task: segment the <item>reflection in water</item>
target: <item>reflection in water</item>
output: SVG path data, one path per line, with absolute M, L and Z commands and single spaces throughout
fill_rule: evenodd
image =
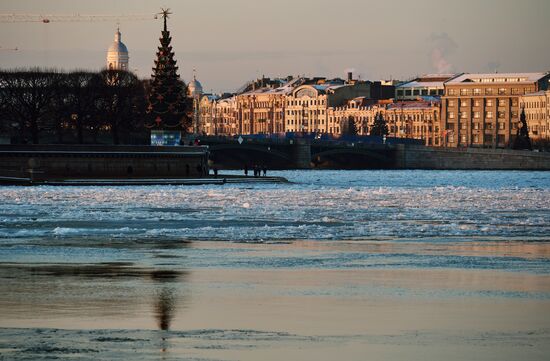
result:
M 158 270 L 152 272 L 150 276 L 153 281 L 157 282 L 160 286 L 157 292 L 156 299 L 154 305 L 154 310 L 159 329 L 164 330 L 169 330 L 171 322 L 174 317 L 175 311 L 176 311 L 177 301 L 176 293 L 174 288 L 169 284 L 178 280 L 178 278 L 184 273 L 167 270 Z
M 171 288 L 162 288 L 159 293 L 155 304 L 155 312 L 158 324 L 159 329 L 164 330 L 169 330 L 171 321 L 172 321 L 176 308 L 176 300 L 174 294 L 174 290 Z

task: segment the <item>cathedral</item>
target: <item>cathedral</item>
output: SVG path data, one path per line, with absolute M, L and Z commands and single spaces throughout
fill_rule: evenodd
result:
M 109 48 L 107 54 L 107 68 L 110 70 L 122 70 L 129 71 L 129 56 L 127 48 L 121 40 L 121 34 L 118 27 L 115 33 L 114 41 Z

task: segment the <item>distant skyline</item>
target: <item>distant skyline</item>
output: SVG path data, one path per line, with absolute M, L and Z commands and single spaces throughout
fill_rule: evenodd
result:
M 445 1 L 427 0 L 385 2 L 365 0 L 290 0 L 268 1 L 240 0 L 213 0 L 206 2 L 131 0 L 106 1 L 56 0 L 3 0 L 0 4 L 0 13 L 27 13 L 48 15 L 79 14 L 121 15 L 158 13 L 161 7 L 169 7 L 173 13 L 169 21 L 173 47 L 183 80 L 189 82 L 195 69 L 205 91 L 233 91 L 249 80 L 263 75 L 271 77 L 295 75 L 343 77 L 349 69 L 364 79 L 406 79 L 422 73 L 451 72 L 525 72 L 550 70 L 550 49 L 548 45 L 550 1 L 480 0 Z M 113 39 L 117 24 L 112 22 L 0 23 L 0 68 L 20 67 L 55 67 L 63 70 L 80 69 L 97 70 L 105 66 L 106 51 Z M 121 37 L 130 52 L 130 67 L 141 77 L 150 77 L 162 24 L 159 20 L 120 22 Z M 3 50 L 18 47 L 17 51 Z

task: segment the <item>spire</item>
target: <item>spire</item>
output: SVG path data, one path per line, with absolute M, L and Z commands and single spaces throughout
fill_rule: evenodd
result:
M 117 42 L 121 42 L 121 35 L 120 30 L 118 25 L 117 27 L 117 31 L 115 33 L 114 41 Z
M 161 7 L 162 12 L 158 14 L 161 15 L 163 17 L 164 23 L 164 30 L 166 33 L 167 29 L 167 19 L 171 13 L 169 8 L 166 9 L 162 8 Z

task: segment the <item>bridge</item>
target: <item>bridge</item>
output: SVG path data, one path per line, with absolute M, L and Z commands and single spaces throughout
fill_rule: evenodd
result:
M 380 139 L 371 142 L 369 138 L 353 140 L 333 140 L 309 138 L 262 138 L 242 136 L 235 138 L 207 136 L 199 138 L 201 145 L 208 145 L 213 166 L 229 169 L 242 169 L 246 166 L 250 169 L 253 165 L 265 166 L 271 169 L 446 169 L 519 170 L 550 170 L 550 153 L 504 149 L 462 148 L 435 148 L 422 146 L 413 141 L 397 138 L 387 138 L 385 142 Z
M 254 165 L 266 166 L 271 169 L 300 169 L 323 168 L 355 169 L 376 168 L 394 168 L 396 145 L 388 144 L 380 144 L 364 142 L 358 142 L 312 139 L 289 139 L 241 137 L 236 138 L 206 136 L 199 138 L 201 145 L 209 145 L 210 159 L 216 167 L 243 169 L 244 165 L 250 168 Z

